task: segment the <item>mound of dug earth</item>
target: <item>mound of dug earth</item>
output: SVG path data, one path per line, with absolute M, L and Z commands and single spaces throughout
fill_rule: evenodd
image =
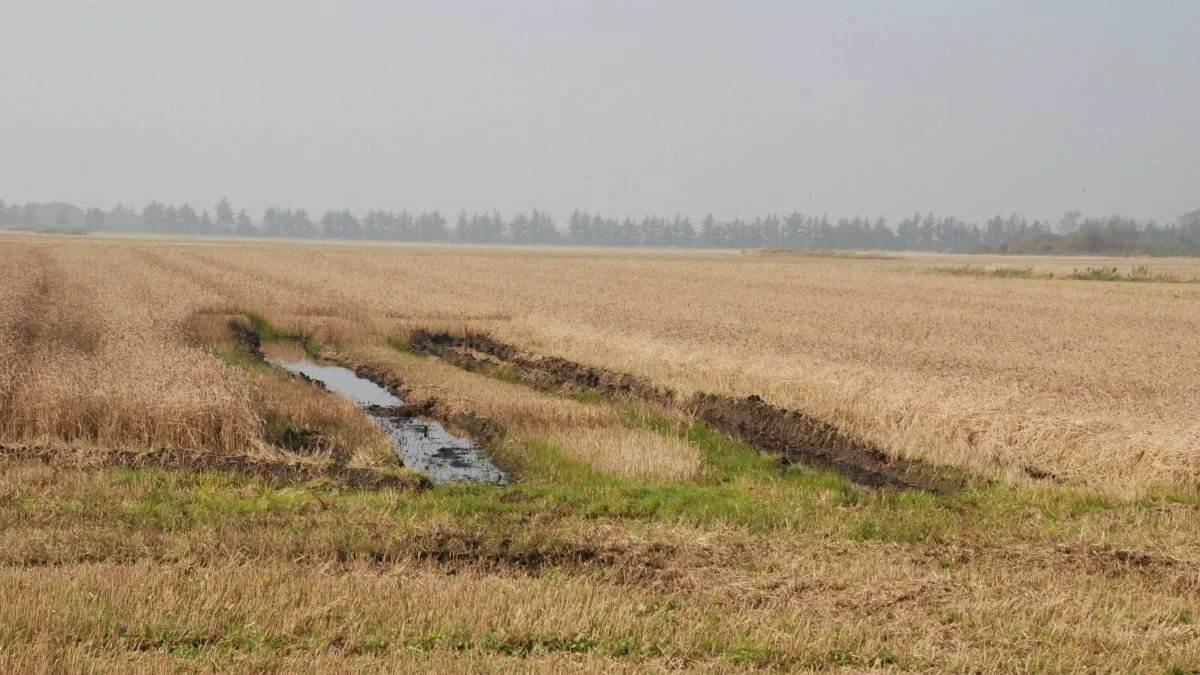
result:
M 544 390 L 582 389 L 594 391 L 611 398 L 624 398 L 654 405 L 671 405 L 688 412 L 694 418 L 765 453 L 777 454 L 791 462 L 835 471 L 863 486 L 886 489 L 913 489 L 945 494 L 965 486 L 968 480 L 959 471 L 911 459 L 891 457 L 873 445 L 855 439 L 835 427 L 803 413 L 771 405 L 757 396 L 738 398 L 716 394 L 698 393 L 682 401 L 671 391 L 640 377 L 585 365 L 557 357 L 536 355 L 483 334 L 456 336 L 443 333 L 418 333 L 411 341 L 413 352 L 435 356 L 458 367 L 477 372 L 489 372 L 501 367 L 515 374 L 519 382 Z

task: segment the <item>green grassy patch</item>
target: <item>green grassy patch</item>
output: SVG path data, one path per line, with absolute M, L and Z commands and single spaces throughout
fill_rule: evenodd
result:
M 510 366 L 497 366 L 491 375 L 501 382 L 514 383 L 520 382 L 522 379 L 521 373 L 516 369 Z
M 1138 501 L 1138 505 L 1143 508 L 1155 508 L 1161 504 L 1172 504 L 1200 509 L 1200 495 L 1189 495 L 1173 491 L 1169 491 L 1146 497 Z
M 188 533 L 223 532 L 273 549 L 303 551 L 313 547 L 344 560 L 390 561 L 416 557 L 499 561 L 574 560 L 598 522 L 637 529 L 638 523 L 711 529 L 735 528 L 750 535 L 801 537 L 818 541 L 877 542 L 908 545 L 953 543 L 957 546 L 990 548 L 1006 541 L 1057 541 L 1071 547 L 1100 533 L 1106 544 L 1123 544 L 1111 535 L 1145 520 L 1147 512 L 1135 503 L 1111 503 L 1057 489 L 1033 490 L 1002 485 L 943 496 L 919 492 L 866 492 L 819 475 L 795 469 L 758 476 L 755 469 L 714 481 L 704 475 L 691 482 L 665 482 L 600 475 L 543 440 L 525 440 L 509 451 L 522 460 L 523 481 L 501 488 L 478 484 L 448 484 L 417 491 L 350 489 L 322 480 L 291 482 L 222 471 L 105 468 L 83 485 L 69 474 L 58 474 L 38 488 L 7 499 L 0 523 L 68 523 L 85 537 L 72 555 L 92 560 L 126 559 L 142 550 L 142 542 L 168 537 L 191 541 Z M 68 551 L 22 552 L 20 560 L 53 561 Z M 203 557 L 212 545 L 203 538 L 178 550 Z M 1136 537 L 1124 546 L 1142 548 Z M 952 568 L 957 562 L 946 558 L 942 568 Z M 1180 614 L 1180 622 L 1192 621 L 1190 614 Z
M 274 367 L 264 361 L 255 357 L 244 350 L 236 347 L 220 346 L 213 350 L 214 355 L 220 360 L 228 365 L 243 369 L 256 374 L 261 374 L 269 371 Z
M 385 339 L 386 344 L 395 350 L 412 355 L 412 342 L 410 337 L 406 335 L 388 335 Z
M 569 398 L 577 402 L 587 405 L 602 405 L 607 402 L 603 393 L 595 389 L 582 389 L 576 388 L 569 393 Z
M 768 482 L 781 479 L 787 467 L 779 456 L 765 454 L 713 430 L 702 422 L 683 424 L 652 410 L 631 403 L 626 405 L 625 412 L 627 423 L 631 426 L 681 438 L 697 448 L 700 455 L 702 468 L 702 482 L 721 483 L 740 476 Z
M 324 345 L 314 337 L 298 333 L 289 332 L 284 330 L 272 323 L 261 314 L 253 310 L 247 309 L 240 309 L 235 312 L 247 319 L 251 333 L 262 343 L 268 343 L 289 340 L 300 343 L 310 358 L 315 358 L 317 354 Z
M 311 336 L 303 337 L 303 344 L 306 354 L 311 358 L 315 359 L 323 346 L 323 343 Z
M 458 517 L 486 520 L 490 515 L 519 513 L 548 513 L 592 519 L 627 519 L 700 525 L 720 523 L 744 527 L 753 532 L 819 527 L 836 529 L 855 539 L 914 540 L 938 535 L 948 529 L 954 510 L 930 508 L 944 498 L 922 493 L 874 493 L 857 490 L 841 476 L 791 467 L 781 470 L 777 461 L 719 436 L 699 424 L 686 431 L 701 447 L 710 470 L 693 482 L 669 482 L 621 478 L 597 472 L 552 444 L 538 439 L 511 441 L 506 457 L 522 482 L 500 491 L 440 488 L 413 499 L 441 502 Z
M 319 491 L 260 481 L 253 481 L 236 486 L 221 478 L 217 472 L 195 472 L 195 481 L 178 485 L 164 479 L 164 472 L 144 475 L 143 494 L 120 505 L 119 509 L 131 523 L 158 524 L 173 522 L 187 522 L 213 524 L 225 519 L 236 519 L 265 515 L 292 515 L 300 508 L 313 504 Z
M 262 342 L 275 342 L 289 336 L 269 321 L 262 315 L 255 311 L 248 309 L 239 309 L 236 313 L 246 318 L 250 325 L 251 332 Z

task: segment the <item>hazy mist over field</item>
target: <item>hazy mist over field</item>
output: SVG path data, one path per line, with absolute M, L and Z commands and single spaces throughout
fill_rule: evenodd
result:
M 564 217 L 575 207 L 616 216 L 678 212 L 729 216 L 798 209 L 810 213 L 882 215 L 894 220 L 928 208 L 980 221 L 998 212 L 1053 218 L 1075 208 L 1087 215 L 1124 214 L 1167 221 L 1197 206 L 1200 146 L 1194 118 L 1200 105 L 1199 3 L 1188 0 L 1136 3 L 1070 1 L 742 2 L 699 0 L 648 3 L 535 1 L 162 3 L 146 0 L 7 1 L 1 7 L 0 196 L 13 200 L 143 204 L 152 199 L 210 205 L 223 196 L 258 213 L 272 203 L 326 209 L 402 208 L 512 212 L 534 206 Z

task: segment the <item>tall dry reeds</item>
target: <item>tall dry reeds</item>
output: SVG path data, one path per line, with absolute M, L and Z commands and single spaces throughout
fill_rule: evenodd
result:
M 261 448 L 260 422 L 251 405 L 249 387 L 240 373 L 214 359 L 208 351 L 185 343 L 168 314 L 179 290 L 161 278 L 143 277 L 132 284 L 123 254 L 88 256 L 78 249 L 48 250 L 15 247 L 6 251 L 5 304 L 0 309 L 0 399 L 5 405 L 0 420 L 0 438 L 29 442 L 61 441 L 123 446 L 204 448 L 226 452 L 247 452 Z

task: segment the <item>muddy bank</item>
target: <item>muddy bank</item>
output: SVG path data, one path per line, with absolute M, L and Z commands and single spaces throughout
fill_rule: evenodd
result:
M 625 397 L 658 404 L 668 404 L 675 400 L 674 393 L 666 389 L 660 389 L 647 379 L 588 366 L 557 357 L 534 355 L 481 334 L 469 334 L 464 337 L 419 332 L 411 339 L 413 353 L 436 356 L 459 367 L 477 372 L 487 372 L 500 367 L 512 368 L 514 375 L 527 385 L 550 391 L 559 391 L 565 386 L 594 391 L 607 395 Z
M 464 336 L 418 332 L 411 338 L 412 352 L 436 357 L 466 370 L 502 376 L 542 390 L 558 392 L 585 390 L 599 393 L 609 398 L 624 399 L 685 410 L 690 416 L 765 453 L 778 454 L 790 462 L 835 471 L 864 486 L 895 490 L 913 489 L 945 494 L 965 486 L 968 481 L 962 471 L 915 460 L 890 457 L 879 448 L 851 437 L 835 427 L 802 413 L 770 405 L 755 395 L 745 398 L 699 393 L 683 399 L 667 388 L 660 388 L 644 378 L 583 365 L 557 357 L 539 356 L 478 333 Z
M 861 485 L 878 488 L 918 489 L 941 493 L 951 492 L 964 486 L 963 477 L 954 475 L 949 469 L 917 461 L 890 457 L 880 449 L 849 437 L 834 427 L 803 413 L 772 406 L 755 395 L 742 399 L 699 393 L 688 400 L 697 419 L 762 451 L 781 455 L 789 461 L 818 466 L 838 472 Z
M 351 467 L 335 464 L 319 464 L 258 459 L 250 457 L 175 449 L 142 452 L 111 449 L 79 449 L 66 447 L 12 445 L 0 444 L 0 458 L 16 461 L 38 461 L 49 465 L 82 469 L 95 468 L 148 468 L 170 470 L 211 471 L 228 471 L 275 481 L 289 482 L 330 481 L 352 489 L 419 489 L 429 486 L 426 481 L 414 475 L 406 475 L 393 471 L 363 467 Z

